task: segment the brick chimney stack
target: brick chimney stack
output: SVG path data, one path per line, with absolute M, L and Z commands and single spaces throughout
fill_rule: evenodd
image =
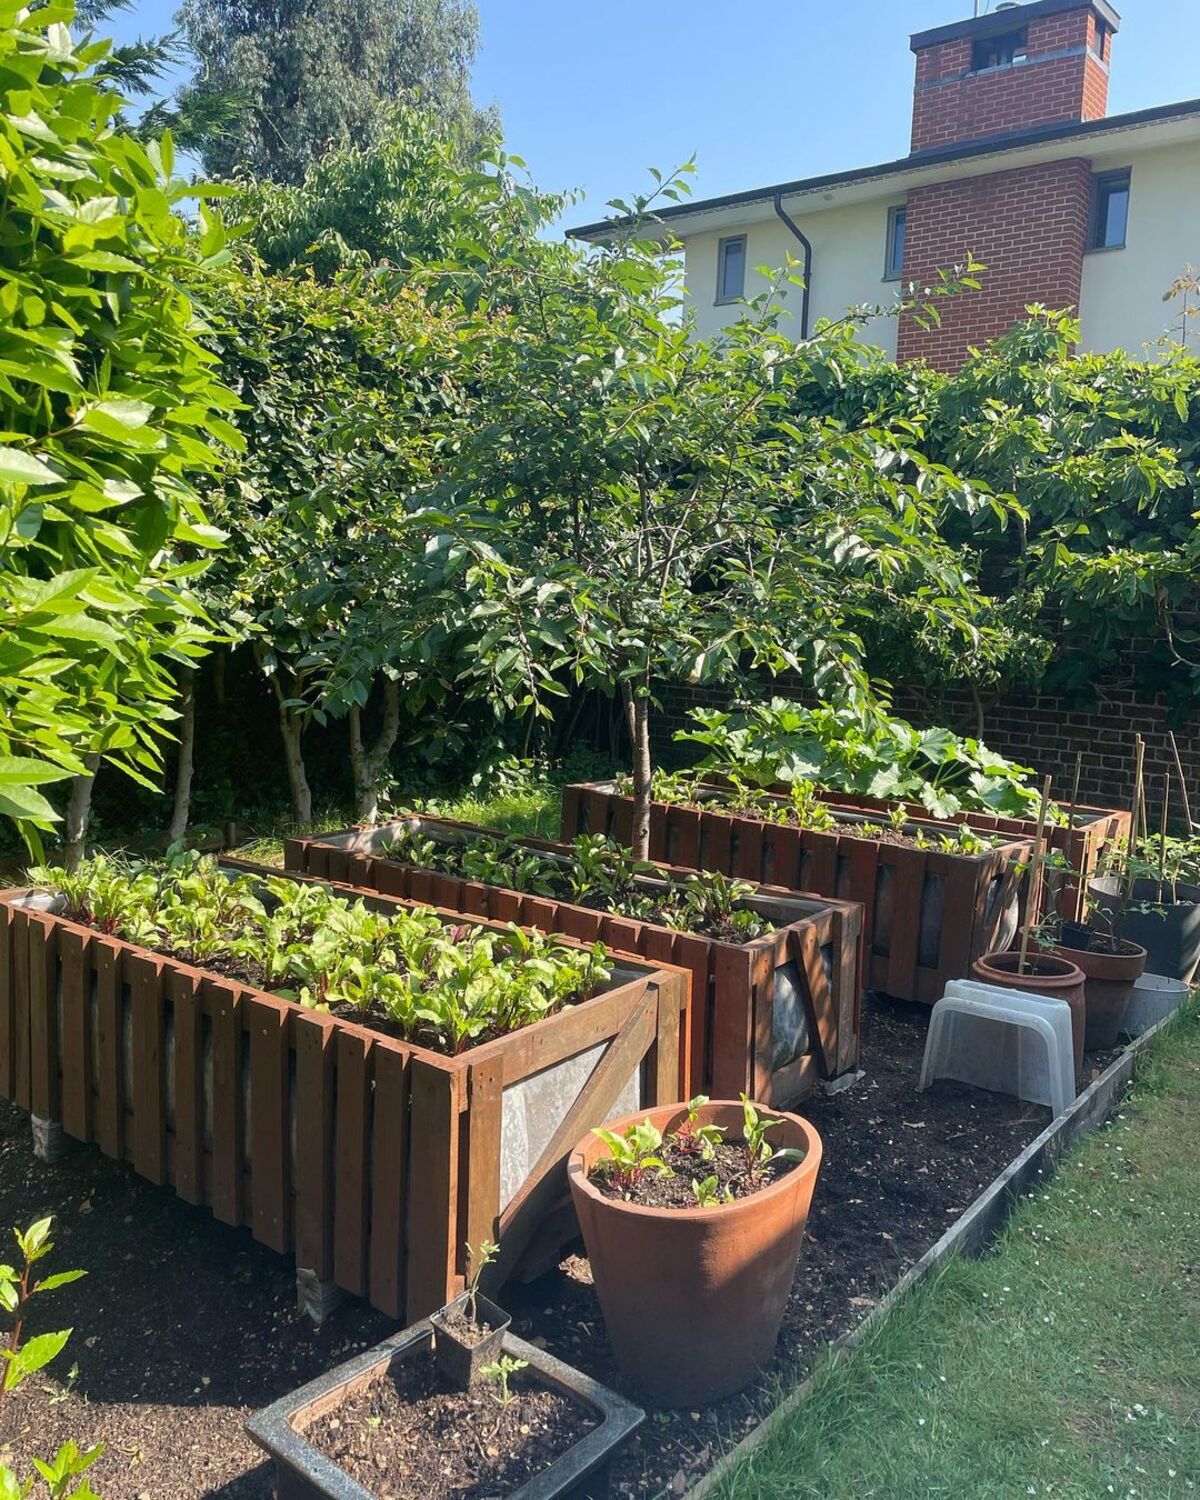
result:
M 1107 0 L 1032 0 L 1024 5 L 1003 0 L 990 14 L 915 34 L 910 42 L 917 59 L 911 152 L 934 152 L 967 142 L 1013 135 L 1047 125 L 1094 120 L 1106 114 L 1112 41 L 1121 19 Z

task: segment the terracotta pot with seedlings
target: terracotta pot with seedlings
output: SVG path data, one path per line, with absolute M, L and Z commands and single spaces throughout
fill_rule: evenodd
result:
M 792 1114 L 760 1113 L 751 1103 L 701 1100 L 626 1117 L 584 1139 L 570 1156 L 568 1175 L 610 1341 L 621 1369 L 660 1407 L 676 1407 L 714 1402 L 743 1388 L 771 1358 L 793 1280 L 822 1153 L 821 1141 L 811 1124 Z

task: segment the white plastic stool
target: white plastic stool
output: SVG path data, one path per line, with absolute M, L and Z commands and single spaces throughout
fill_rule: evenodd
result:
M 1048 995 L 1013 989 L 968 979 L 947 982 L 944 997 L 977 1000 L 1010 1006 L 1017 1005 L 1033 1014 L 1047 1016 L 1060 1031 L 1063 1027 L 1064 1008 L 1070 1024 L 1068 1032 L 1069 1047 L 1061 1066 L 1065 1096 L 1069 1101 L 1076 1096 L 1076 1076 L 1074 1064 L 1074 1021 L 1066 1001 Z
M 1055 1116 L 1062 1114 L 1074 1097 L 1073 1052 L 1070 1010 L 1064 1001 L 1049 1001 L 1062 1012 L 1047 1011 L 1040 998 L 998 988 L 1001 998 L 970 998 L 949 994 L 933 1008 L 919 1084 L 924 1091 L 938 1076 L 1048 1106 Z M 1023 1003 L 1031 999 L 1040 1001 L 1037 1007 Z

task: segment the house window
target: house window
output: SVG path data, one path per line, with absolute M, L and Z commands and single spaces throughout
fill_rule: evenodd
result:
M 1089 249 L 1096 250 L 1124 248 L 1126 241 L 1130 197 L 1131 171 L 1124 170 L 1098 174 L 1093 181 L 1093 207 Z
M 1027 55 L 1027 28 L 1022 29 L 974 41 L 972 49 L 972 72 L 978 72 L 993 68 L 1012 65 L 1015 61 Z
M 1103 62 L 1105 56 L 1107 40 L 1110 32 L 1109 24 L 1103 18 L 1096 18 L 1094 26 L 1092 49 L 1095 55 Z
M 743 297 L 745 288 L 746 250 L 746 236 L 742 235 L 720 239 L 718 249 L 717 294 L 716 300 L 718 304 L 734 302 Z
M 906 233 L 906 206 L 896 206 L 889 209 L 888 214 L 884 280 L 900 279 L 903 273 Z

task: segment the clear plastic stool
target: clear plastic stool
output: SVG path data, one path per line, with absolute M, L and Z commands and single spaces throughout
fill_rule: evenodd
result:
M 1046 1016 L 1061 1030 L 1064 1001 L 1051 996 L 989 984 L 971 979 L 948 981 L 943 996 L 964 999 L 971 999 L 1011 1005 L 1015 1002 L 1032 1013 Z M 1072 1017 L 1071 1044 L 1067 1058 L 1061 1063 L 1065 1096 L 1069 1101 L 1076 1096 L 1076 1076 L 1074 1066 L 1074 1021 Z
M 1050 1107 L 1055 1117 L 1063 1112 L 1075 1096 L 1070 1008 L 1065 1002 L 997 987 L 963 984 L 963 988 L 988 992 L 980 995 L 954 994 L 958 982 L 948 986 L 946 996 L 933 1008 L 919 1084 L 923 1091 L 939 1076 Z

